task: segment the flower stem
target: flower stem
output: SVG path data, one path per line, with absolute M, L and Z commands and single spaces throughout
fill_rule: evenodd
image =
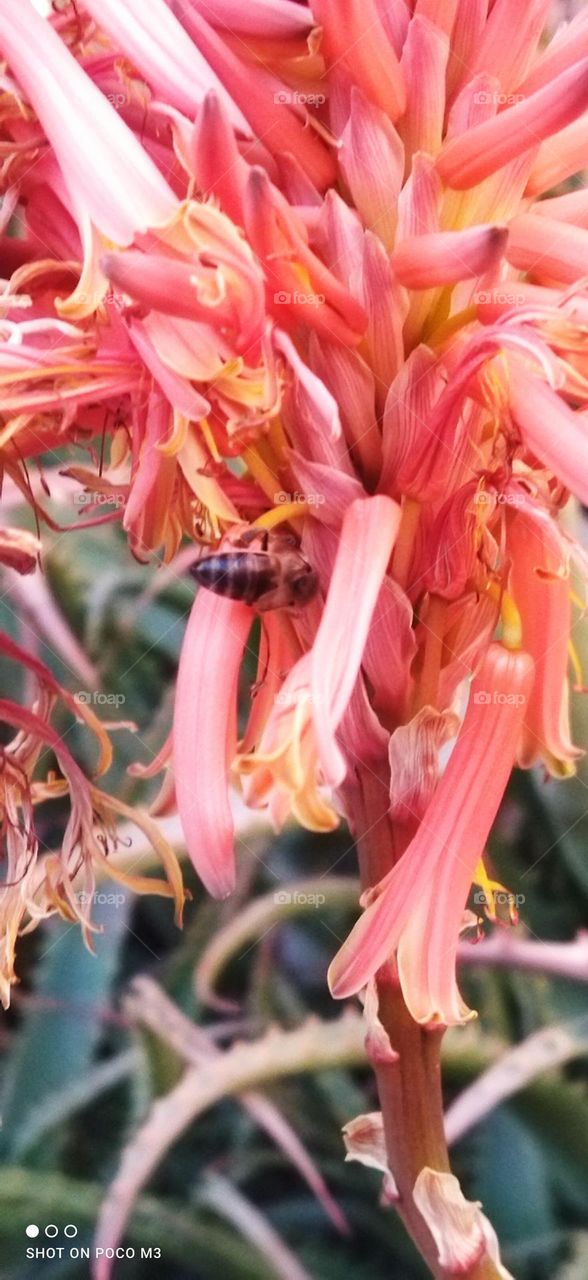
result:
M 400 1196 L 395 1206 L 406 1228 L 428 1265 L 435 1280 L 447 1280 L 448 1272 L 439 1264 L 437 1247 L 426 1222 L 414 1202 L 413 1191 L 417 1177 L 424 1167 L 447 1173 L 450 1168 L 445 1138 L 440 1060 L 440 1051 L 444 1028 L 426 1030 L 412 1018 L 406 1006 L 396 977 L 388 965 L 378 973 L 379 1017 L 398 1056 L 395 1062 L 373 1062 L 383 1118 L 389 1165 Z M 388 788 L 384 764 L 380 772 L 362 767 L 356 772 L 356 785 L 347 799 L 352 801 L 353 824 L 357 841 L 363 889 L 372 887 L 389 871 L 397 858 L 397 847 L 388 813 Z M 500 1280 L 500 1271 L 487 1255 L 464 1273 L 464 1280 Z

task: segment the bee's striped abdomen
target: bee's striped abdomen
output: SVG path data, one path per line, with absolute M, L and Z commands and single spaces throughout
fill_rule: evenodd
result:
M 219 595 L 251 604 L 276 586 L 277 578 L 272 558 L 263 553 L 247 552 L 221 553 L 205 557 L 192 566 L 191 572 L 200 585 Z

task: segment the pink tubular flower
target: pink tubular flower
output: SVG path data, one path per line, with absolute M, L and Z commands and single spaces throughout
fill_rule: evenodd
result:
M 581 501 L 588 502 L 588 418 L 569 409 L 565 402 L 550 386 L 513 363 L 509 369 L 509 397 L 512 416 L 526 444 L 546 466 L 553 470 Z
M 429 235 L 419 235 L 405 239 L 393 255 L 392 264 L 401 283 L 414 290 L 429 289 L 433 286 L 453 284 L 461 280 L 479 276 L 499 262 L 503 254 L 508 237 L 507 228 L 493 227 L 473 227 L 463 231 L 433 233 Z
M 471 689 L 468 709 L 448 765 L 423 816 L 418 832 L 365 911 L 331 965 L 329 980 L 334 995 L 340 998 L 360 990 L 395 952 L 404 997 L 414 1019 L 427 1025 L 438 1021 L 449 1026 L 471 1016 L 461 1000 L 455 978 L 455 959 L 461 921 L 474 875 L 516 756 L 526 706 L 532 687 L 533 663 L 527 654 L 509 652 L 499 645 L 490 646 Z
M 55 150 L 75 209 L 86 208 L 92 221 L 109 239 L 119 244 L 129 244 L 138 231 L 167 223 L 176 211 L 177 203 L 169 186 L 114 108 L 86 75 L 47 21 L 40 17 L 28 0 L 18 5 L 3 0 L 0 30 L 0 48 L 41 121 L 48 140 Z M 75 128 L 70 127 L 71 118 L 75 118 Z
M 268 805 L 271 813 L 282 823 L 289 809 L 311 829 L 332 829 L 338 819 L 321 793 L 322 786 L 339 787 L 347 771 L 343 741 L 337 741 L 337 732 L 356 685 L 370 624 L 399 526 L 399 508 L 387 497 L 358 499 L 349 506 L 343 522 L 338 549 L 325 606 L 312 649 L 292 667 L 270 712 L 259 742 L 251 742 L 247 754 L 239 755 L 237 770 L 247 778 L 246 795 L 250 803 Z
M 127 55 L 160 97 L 192 118 L 207 92 L 215 90 L 228 113 L 231 124 L 245 135 L 250 136 L 249 126 L 209 65 L 192 42 L 164 0 L 151 0 L 147 8 L 138 0 L 126 0 L 123 5 L 114 0 L 84 0 L 85 7 L 108 34 L 116 48 L 124 48 Z
M 440 177 L 449 186 L 461 190 L 472 187 L 517 157 L 533 148 L 541 141 L 552 136 L 585 111 L 588 106 L 588 59 L 584 59 L 554 78 L 548 85 L 516 103 L 494 117 L 447 143 L 441 153 L 437 166 Z
M 524 727 L 519 750 L 519 763 L 527 768 L 541 758 L 551 773 L 564 777 L 574 771 L 573 762 L 582 754 L 571 742 L 569 720 L 568 673 L 571 618 L 569 551 L 557 530 L 541 510 L 528 512 L 515 510 L 507 539 L 511 558 L 510 589 L 520 615 L 523 647 L 532 656 L 535 666 L 534 686 L 525 709 Z
M 218 897 L 226 897 L 234 887 L 234 829 L 230 811 L 226 777 L 236 740 L 236 692 L 238 675 L 252 621 L 252 613 L 246 606 L 202 594 L 195 602 L 184 638 L 176 692 L 174 727 L 174 754 L 176 795 L 188 851 L 208 890 Z M 201 675 L 203 661 L 207 666 L 207 679 L 203 683 Z
M 367 98 L 379 106 L 394 120 L 402 113 L 406 103 L 406 91 L 401 70 L 394 48 L 388 39 L 375 0 L 346 0 L 342 7 L 334 0 L 315 0 L 313 11 L 323 30 L 327 65 L 336 66 L 343 80 L 359 86 Z

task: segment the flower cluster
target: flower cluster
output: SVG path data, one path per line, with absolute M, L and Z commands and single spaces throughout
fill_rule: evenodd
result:
M 588 191 L 565 184 L 583 168 L 588 142 L 588 14 L 585 10 L 544 44 L 549 0 L 312 0 L 310 7 L 291 1 L 85 0 L 42 17 L 27 3 L 2 0 L 0 315 L 0 458 L 2 470 L 28 496 L 26 460 L 42 463 L 50 490 L 56 449 L 87 444 L 89 464 L 68 469 L 85 491 L 82 524 L 121 520 L 135 557 L 171 561 L 185 538 L 230 557 L 246 547 L 279 578 L 287 532 L 317 585 L 307 603 L 263 610 L 258 670 L 244 735 L 237 737 L 237 682 L 257 610 L 255 592 L 199 590 L 187 627 L 178 676 L 173 733 L 156 763 L 168 769 L 160 809 L 177 803 L 191 859 L 212 894 L 228 895 L 235 879 L 230 787 L 238 781 L 248 805 L 267 809 L 277 827 L 293 816 L 311 830 L 330 830 L 344 814 L 358 840 L 366 888 L 363 914 L 332 964 L 330 981 L 338 997 L 361 991 L 391 962 L 412 1016 L 427 1027 L 469 1018 L 456 984 L 455 956 L 472 885 L 488 887 L 484 848 L 512 767 L 542 763 L 552 775 L 568 776 L 578 755 L 568 724 L 568 650 L 572 624 L 571 565 L 586 577 L 586 558 L 557 519 L 570 494 L 588 503 Z M 30 814 L 34 786 L 65 788 L 73 763 L 50 734 L 48 673 L 40 673 L 40 704 L 34 712 L 2 706 L 18 737 L 3 753 L 4 820 L 12 856 L 11 885 L 36 918 L 34 838 Z M 96 806 L 80 800 L 53 883 L 53 905 L 65 910 L 72 860 L 96 858 Z M 23 535 L 6 528 L 0 536 L 0 555 L 26 572 L 36 556 Z M 42 743 L 53 747 L 65 778 L 42 784 L 29 781 Z M 106 440 L 106 466 L 94 467 L 93 440 Z M 9 943 L 21 918 L 9 913 Z M 50 518 L 35 495 L 37 519 Z
M 321 831 L 354 814 L 353 791 L 365 769 L 387 788 L 397 856 L 332 970 L 336 993 L 359 989 L 395 950 L 408 1007 L 424 1022 L 462 1017 L 451 968 L 462 912 L 511 766 L 542 760 L 552 773 L 568 774 L 576 756 L 567 724 L 567 654 L 570 625 L 569 563 L 577 550 L 556 522 L 569 491 L 588 499 L 585 254 L 588 198 L 583 190 L 538 200 L 581 167 L 588 126 L 588 21 L 583 14 L 542 48 L 546 3 L 527 4 L 513 43 L 502 38 L 508 5 L 495 6 L 485 23 L 472 0 L 408 7 L 315 2 L 312 11 L 287 0 L 216 6 L 86 2 L 81 11 L 65 6 L 46 21 L 27 5 L 3 7 L 1 327 L 2 470 L 26 491 L 25 459 L 37 457 L 50 469 L 55 449 L 108 437 L 108 467 L 70 467 L 83 488 L 85 525 L 121 518 L 135 556 L 173 558 L 184 535 L 210 546 L 251 527 L 266 532 L 287 523 L 321 584 L 306 608 L 265 613 L 257 683 L 243 740 L 236 742 L 235 685 L 255 612 L 249 603 L 200 592 L 189 622 L 179 671 L 174 739 L 175 790 L 190 853 L 210 891 L 223 896 L 235 882 L 228 774 L 240 777 L 246 802 Z M 29 559 L 15 531 L 5 530 L 6 557 Z M 463 715 L 463 684 L 474 671 L 478 687 Z M 438 750 L 456 741 L 442 778 Z

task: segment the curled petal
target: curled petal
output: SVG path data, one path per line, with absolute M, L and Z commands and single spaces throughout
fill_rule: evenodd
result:
M 384 1174 L 383 1198 L 385 1203 L 392 1203 L 399 1199 L 399 1192 L 388 1163 L 382 1112 L 374 1112 L 360 1115 L 343 1127 L 343 1135 L 346 1152 L 346 1161 L 356 1161 L 369 1168 L 376 1169 Z
M 458 717 L 450 711 L 439 712 L 430 707 L 423 707 L 407 725 L 402 725 L 390 736 L 389 753 L 391 777 L 390 800 L 390 815 L 396 821 L 415 825 L 423 819 L 439 779 L 439 749 L 458 733 L 459 723 Z
M 15 528 L 0 527 L 0 563 L 9 566 L 21 574 L 30 574 L 35 570 L 41 550 L 41 544 L 38 538 L 27 530 Z
M 501 1264 L 495 1232 L 481 1210 L 480 1203 L 467 1201 L 462 1192 L 458 1179 L 450 1173 L 438 1171 L 426 1166 L 420 1172 L 415 1182 L 413 1197 L 416 1205 L 426 1222 L 437 1246 L 439 1264 L 450 1275 L 465 1275 L 486 1256 L 495 1264 L 501 1280 L 514 1280 Z
M 387 1032 L 379 1016 L 379 995 L 376 981 L 372 979 L 367 985 L 364 997 L 364 1016 L 367 1028 L 365 1041 L 367 1056 L 372 1064 L 391 1064 L 398 1061 L 398 1053 L 394 1050 Z

